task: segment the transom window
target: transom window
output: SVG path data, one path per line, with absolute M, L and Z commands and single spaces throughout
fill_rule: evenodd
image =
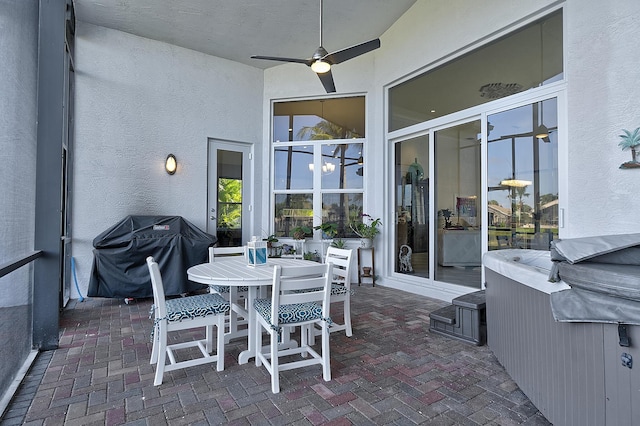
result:
M 364 107 L 364 97 L 343 98 L 275 103 L 273 121 L 273 210 L 274 234 L 279 237 L 292 237 L 294 228 L 305 227 L 309 230 L 323 223 L 331 222 L 337 225 L 338 233 L 336 237 L 355 237 L 348 223 L 360 220 L 362 212 L 364 164 L 363 150 L 365 142 Z

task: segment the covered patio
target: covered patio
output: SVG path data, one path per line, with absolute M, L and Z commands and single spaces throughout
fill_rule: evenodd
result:
M 331 334 L 331 356 L 332 380 L 324 383 L 319 366 L 281 373 L 281 393 L 273 394 L 270 389 L 270 377 L 264 368 L 256 368 L 253 362 L 238 366 L 237 357 L 246 342 L 227 344 L 224 372 L 216 372 L 213 364 L 167 373 L 162 386 L 153 386 L 154 368 L 149 363 L 151 322 L 148 318 L 151 298 L 126 304 L 120 299 L 94 298 L 71 302 L 61 316 L 60 344 L 58 349 L 41 353 L 2 419 L 2 425 L 23 424 L 107 425 L 122 424 L 210 424 L 263 425 L 296 424 L 366 425 L 407 424 L 452 425 L 456 424 L 545 425 L 549 424 L 503 369 L 487 346 L 476 346 L 429 332 L 429 313 L 445 305 L 442 301 L 383 287 L 359 286 L 352 300 L 353 335 L 350 339 L 342 333 Z

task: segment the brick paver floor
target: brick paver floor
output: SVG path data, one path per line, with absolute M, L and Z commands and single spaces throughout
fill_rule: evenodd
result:
M 271 394 L 268 371 L 252 362 L 239 366 L 236 358 L 247 342 L 235 341 L 226 346 L 225 371 L 217 372 L 212 364 L 166 373 L 162 386 L 153 386 L 154 368 L 149 363 L 151 321 L 148 316 L 152 300 L 145 299 L 126 304 L 121 299 L 89 298 L 82 302 L 72 301 L 62 314 L 59 348 L 40 354 L 2 419 L 2 425 L 201 425 L 220 424 L 243 425 L 414 425 L 486 425 L 545 425 L 549 424 L 503 369 L 487 346 L 479 347 L 428 332 L 429 312 L 444 306 L 445 302 L 383 287 L 357 286 L 352 301 L 353 335 L 350 339 L 342 333 L 331 334 L 331 382 L 323 382 L 320 365 L 281 373 L 281 394 Z M 331 314 L 340 317 L 341 311 L 337 310 Z

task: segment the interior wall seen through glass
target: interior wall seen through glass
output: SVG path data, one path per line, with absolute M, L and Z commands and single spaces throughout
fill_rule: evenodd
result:
M 550 242 L 558 237 L 558 181 L 557 100 L 555 98 L 513 109 L 489 116 L 487 183 L 488 187 L 488 219 L 489 223 L 488 246 L 489 250 L 513 248 L 528 249 L 549 250 Z
M 553 14 L 473 51 L 394 87 L 389 90 L 389 129 L 392 131 L 440 117 L 475 106 L 563 79 L 563 43 L 562 10 Z
M 429 221 L 430 217 L 429 206 L 429 134 L 399 142 L 395 146 L 395 211 L 396 215 L 395 272 L 429 278 Z
M 481 288 L 481 259 L 482 251 L 481 228 L 481 122 L 477 120 L 436 131 L 434 135 L 435 153 L 435 215 L 438 219 L 437 226 L 436 254 L 437 266 L 435 273 L 435 280 L 479 288 Z

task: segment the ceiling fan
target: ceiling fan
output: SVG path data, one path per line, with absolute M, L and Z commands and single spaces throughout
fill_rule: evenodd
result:
M 335 92 L 336 91 L 331 71 L 331 66 L 367 53 L 380 47 L 380 39 L 375 39 L 340 50 L 330 53 L 323 47 L 322 28 L 323 0 L 320 0 L 320 46 L 316 49 L 311 58 L 305 59 L 254 55 L 250 58 L 257 59 L 307 64 L 318 75 L 327 93 Z

